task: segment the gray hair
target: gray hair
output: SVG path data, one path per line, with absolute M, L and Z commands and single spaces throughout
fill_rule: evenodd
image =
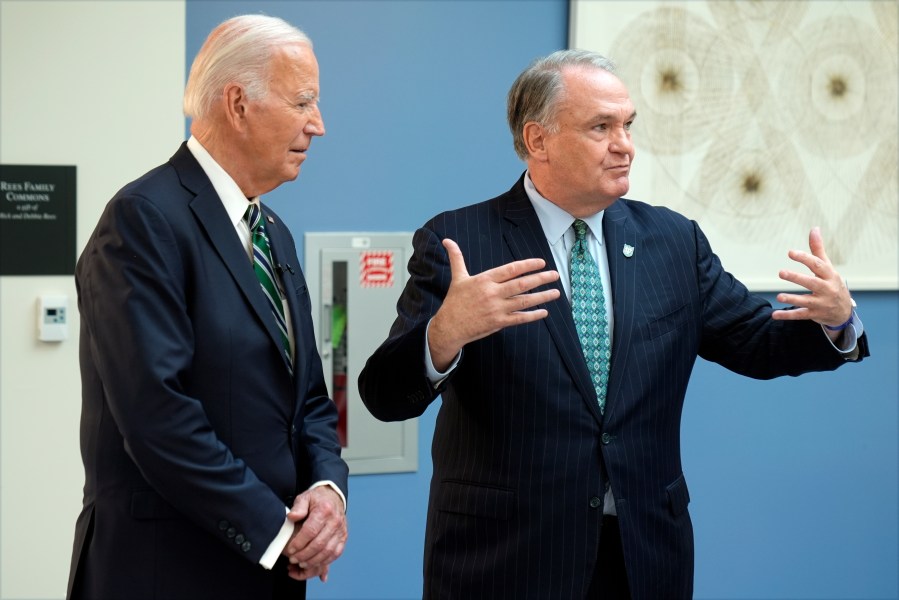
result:
M 225 86 L 231 82 L 242 85 L 250 101 L 262 98 L 268 93 L 269 69 L 273 55 L 282 46 L 292 44 L 303 44 L 312 47 L 312 42 L 305 33 L 280 18 L 263 15 L 241 15 L 224 21 L 211 32 L 198 53 L 192 65 L 184 94 L 183 109 L 186 116 L 196 119 L 205 117 L 216 100 L 220 98 Z
M 527 159 L 528 153 L 523 137 L 523 128 L 526 123 L 533 121 L 552 131 L 557 130 L 556 115 L 558 104 L 564 88 L 562 72 L 566 67 L 586 67 L 599 69 L 614 73 L 615 65 L 610 59 L 591 51 L 575 49 L 557 51 L 534 61 L 517 77 L 508 94 L 507 105 L 507 119 L 513 138 L 513 143 L 516 154 L 523 160 Z

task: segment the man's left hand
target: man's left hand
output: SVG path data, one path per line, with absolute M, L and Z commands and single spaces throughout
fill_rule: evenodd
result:
M 809 246 L 811 253 L 791 249 L 788 254 L 791 259 L 804 265 L 811 271 L 812 275 L 786 270 L 781 270 L 778 277 L 807 289 L 811 293 L 781 293 L 777 295 L 777 301 L 797 308 L 789 310 L 775 310 L 771 317 L 778 320 L 810 320 L 833 327 L 846 323 L 852 312 L 852 307 L 850 293 L 843 279 L 833 266 L 825 251 L 820 229 L 816 227 L 809 233 Z M 827 332 L 833 338 L 839 337 L 841 332 Z

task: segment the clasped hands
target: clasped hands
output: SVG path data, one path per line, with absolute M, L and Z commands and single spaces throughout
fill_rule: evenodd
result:
M 304 581 L 318 576 L 325 583 L 328 577 L 329 565 L 341 555 L 344 549 L 348 534 L 343 502 L 339 495 L 326 484 L 309 490 L 297 496 L 286 518 L 295 524 L 293 533 L 282 554 L 288 558 L 288 574 L 291 578 Z

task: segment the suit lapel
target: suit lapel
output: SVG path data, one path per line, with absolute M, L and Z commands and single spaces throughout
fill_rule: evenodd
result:
M 628 218 L 628 210 L 623 200 L 619 200 L 606 209 L 603 221 L 604 244 L 608 260 L 612 291 L 612 300 L 614 320 L 614 328 L 610 376 L 606 404 L 606 416 L 608 417 L 616 410 L 617 402 L 626 375 L 625 371 L 631 349 L 635 319 L 635 302 L 638 297 L 636 286 L 637 265 L 640 258 L 640 242 L 639 233 Z M 626 244 L 633 250 L 629 258 L 625 253 Z
M 602 420 L 596 396 L 581 348 L 571 312 L 571 308 L 560 281 L 537 290 L 556 288 L 560 293 L 560 299 L 541 306 L 549 312 L 544 322 L 548 328 L 563 362 L 586 402 L 588 408 L 598 421 Z M 524 190 L 522 178 L 506 197 L 507 201 L 502 208 L 508 226 L 504 230 L 504 238 L 515 260 L 530 258 L 544 258 L 549 269 L 555 269 L 556 265 L 538 218 Z
M 234 227 L 223 208 L 222 202 L 211 183 L 196 160 L 184 144 L 171 160 L 184 186 L 196 194 L 190 205 L 201 227 L 205 232 L 214 248 L 234 279 L 261 324 L 274 344 L 281 348 L 280 336 L 269 306 L 261 290 L 261 286 L 251 266 L 245 249 L 241 247 Z

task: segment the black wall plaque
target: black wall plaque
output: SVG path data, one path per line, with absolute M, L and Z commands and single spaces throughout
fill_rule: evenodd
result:
M 70 275 L 74 273 L 76 257 L 76 166 L 0 165 L 0 275 Z

